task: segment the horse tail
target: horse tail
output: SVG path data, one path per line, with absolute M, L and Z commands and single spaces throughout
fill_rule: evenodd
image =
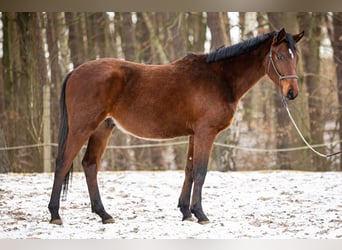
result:
M 69 130 L 68 123 L 68 115 L 66 105 L 66 84 L 72 73 L 72 71 L 68 73 L 63 82 L 62 87 L 60 99 L 60 123 L 58 139 L 58 149 L 57 160 L 56 168 L 61 167 L 64 165 L 62 164 L 57 164 L 62 162 L 65 160 L 63 159 L 64 155 L 65 145 Z M 72 165 L 70 169 L 65 177 L 63 184 L 63 194 L 62 199 L 64 200 L 66 199 L 66 195 L 68 190 L 69 180 L 72 174 L 73 167 Z

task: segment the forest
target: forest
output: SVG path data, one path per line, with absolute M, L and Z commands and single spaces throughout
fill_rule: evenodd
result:
M 59 119 L 59 99 L 63 80 L 67 73 L 86 61 L 107 57 L 113 57 L 146 64 L 167 64 L 190 53 L 204 53 L 273 31 L 277 31 L 284 27 L 287 32 L 295 34 L 304 31 L 305 35 L 298 45 L 299 57 L 297 72 L 299 79 L 300 93 L 297 99 L 289 103 L 289 108 L 305 138 L 319 152 L 327 154 L 339 151 L 342 147 L 342 13 L 335 12 L 156 12 L 1 12 L 0 24 L 0 173 L 17 172 L 53 172 L 57 150 Z M 295 130 L 282 104 L 277 87 L 266 76 L 241 100 L 232 127 L 218 135 L 210 159 L 209 169 L 220 171 L 269 170 L 342 171 L 342 154 L 327 158 L 317 156 L 305 146 Z M 102 160 L 101 170 L 107 171 L 122 170 L 184 170 L 186 158 L 187 138 L 179 138 L 168 141 L 145 141 L 115 130 Z M 80 170 L 84 147 L 74 161 L 74 169 Z

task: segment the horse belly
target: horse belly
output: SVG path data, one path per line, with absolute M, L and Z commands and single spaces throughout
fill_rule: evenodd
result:
M 136 117 L 132 119 L 128 118 L 122 119 L 113 117 L 115 123 L 118 128 L 123 132 L 139 138 L 150 140 L 165 140 L 187 135 L 192 134 L 191 129 L 187 128 L 185 123 L 183 124 L 173 122 L 168 122 L 162 119 L 163 118 L 153 121 L 143 119 Z

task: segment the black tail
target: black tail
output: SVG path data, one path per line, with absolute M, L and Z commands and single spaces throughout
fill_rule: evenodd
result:
M 63 156 L 63 155 L 65 148 L 65 144 L 68 134 L 69 129 L 68 126 L 68 117 L 65 100 L 66 95 L 65 94 L 66 85 L 68 80 L 72 73 L 73 72 L 69 72 L 67 76 L 65 78 L 63 82 L 61 94 L 60 99 L 60 123 L 58 139 L 58 147 L 57 162 L 60 161 L 64 161 Z M 64 180 L 63 189 L 63 199 L 66 199 L 66 196 L 68 188 L 69 180 L 71 176 L 73 167 L 72 168 L 72 165 L 70 170 L 67 174 Z M 64 164 L 56 164 L 56 167 L 63 165 Z

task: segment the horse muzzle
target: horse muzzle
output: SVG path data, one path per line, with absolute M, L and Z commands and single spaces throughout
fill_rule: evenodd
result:
M 287 98 L 289 100 L 294 100 L 298 95 L 299 91 L 298 86 L 297 79 L 293 78 L 294 79 L 289 79 L 283 79 L 280 83 L 281 93 L 282 91 L 283 96 Z

